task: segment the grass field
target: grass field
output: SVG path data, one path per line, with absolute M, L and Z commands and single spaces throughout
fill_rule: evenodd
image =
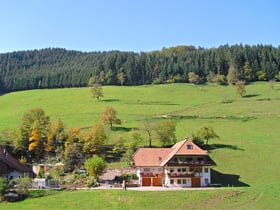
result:
M 90 97 L 90 92 L 88 88 L 57 89 L 51 90 L 37 90 L 16 92 L 0 96 L 0 130 L 10 130 L 18 127 L 23 113 L 33 108 L 42 107 L 52 120 L 59 118 L 65 123 L 67 128 L 76 127 L 88 129 L 99 120 L 100 114 L 106 106 L 112 106 L 117 110 L 119 118 L 124 122 L 114 131 L 110 133 L 108 143 L 113 143 L 116 135 L 126 135 L 126 131 L 140 126 L 143 119 L 148 118 L 169 117 L 177 121 L 176 134 L 178 141 L 190 135 L 204 125 L 212 125 L 220 138 L 209 141 L 213 146 L 210 154 L 217 164 L 213 174 L 220 179 L 216 181 L 233 187 L 211 191 L 193 191 L 139 192 L 111 190 L 103 191 L 80 191 L 60 192 L 48 196 L 35 199 L 31 198 L 16 204 L 0 204 L 0 209 L 111 209 L 222 209 L 279 209 L 280 176 L 279 151 L 280 143 L 279 139 L 280 133 L 280 83 L 276 83 L 273 91 L 267 82 L 259 82 L 246 86 L 246 97 L 242 98 L 237 95 L 234 87 L 212 85 L 196 86 L 188 84 L 178 84 L 129 87 L 113 87 L 109 86 L 103 87 L 104 97 L 98 102 Z

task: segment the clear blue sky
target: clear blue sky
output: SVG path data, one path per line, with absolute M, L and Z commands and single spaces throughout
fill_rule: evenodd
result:
M 104 51 L 115 50 L 139 52 L 144 51 L 159 50 L 165 47 L 181 45 L 193 45 L 207 48 L 216 47 L 225 44 L 271 44 L 277 48 L 280 44 L 280 1 L 276 0 L 0 0 L 0 53 L 21 50 L 28 50 L 55 47 L 65 48 L 70 50 L 91 51 Z

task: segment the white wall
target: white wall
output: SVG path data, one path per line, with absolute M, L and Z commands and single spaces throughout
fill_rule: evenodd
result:
M 209 186 L 207 185 L 211 183 L 211 172 L 210 167 L 203 167 L 202 170 L 201 185 L 202 186 Z M 206 179 L 208 179 L 208 183 L 207 184 Z M 208 169 L 208 172 L 204 171 Z

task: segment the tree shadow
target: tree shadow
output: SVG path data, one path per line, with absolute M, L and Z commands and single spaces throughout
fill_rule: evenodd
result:
M 224 174 L 218 171 L 211 169 L 211 182 L 214 184 L 221 184 L 222 186 L 226 186 L 243 187 L 250 187 L 250 185 L 246 183 L 239 181 L 240 177 L 240 175 L 232 174 Z
M 245 151 L 243 150 L 245 149 L 239 148 L 239 147 L 235 145 L 221 144 L 211 144 L 207 145 L 203 145 L 202 146 L 201 145 L 202 149 L 207 150 L 212 150 L 224 148 L 235 150 Z
M 119 127 L 114 127 L 113 126 L 112 131 L 123 131 L 128 132 L 134 129 L 134 128 L 123 127 L 117 126 Z
M 103 99 L 100 101 L 107 102 L 119 102 L 121 100 L 117 99 Z
M 242 97 L 246 98 L 250 98 L 255 97 L 260 95 L 258 94 L 248 94 Z

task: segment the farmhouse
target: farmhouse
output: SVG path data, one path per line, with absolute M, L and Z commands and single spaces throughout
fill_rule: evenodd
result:
M 177 187 L 203 187 L 208 186 L 211 182 L 211 168 L 217 165 L 209 156 L 207 151 L 204 151 L 191 141 L 186 139 L 177 143 L 171 148 L 141 148 L 136 151 L 133 156 L 133 165 L 136 169 L 138 180 L 140 186 L 154 186 Z
M 21 163 L 13 156 L 8 152 L 4 146 L 0 146 L 0 175 L 8 180 L 10 180 L 14 178 L 22 177 L 26 175 L 31 176 L 33 175 L 32 169 L 25 165 Z

